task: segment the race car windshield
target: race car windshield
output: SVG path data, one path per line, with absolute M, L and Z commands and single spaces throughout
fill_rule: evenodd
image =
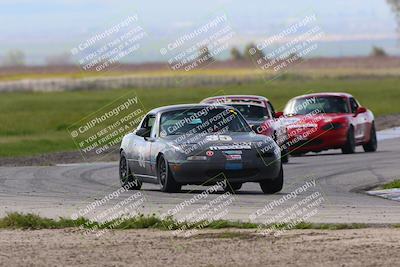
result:
M 251 130 L 247 123 L 237 111 L 233 109 L 225 109 L 217 108 L 219 109 L 195 108 L 197 109 L 171 111 L 162 114 L 160 122 L 160 130 L 163 135 L 181 135 L 190 133 L 195 134 L 206 132 L 210 133 L 214 132 L 250 132 Z
M 242 115 L 248 120 L 263 120 L 268 119 L 268 116 L 267 109 L 263 107 L 259 106 L 244 104 L 230 104 L 228 105 L 234 107 L 238 110 L 239 110 Z
M 284 112 L 287 115 L 303 115 L 311 113 L 349 113 L 349 108 L 345 99 L 341 97 L 331 96 L 321 97 L 302 98 L 294 100 L 292 104 L 288 105 Z

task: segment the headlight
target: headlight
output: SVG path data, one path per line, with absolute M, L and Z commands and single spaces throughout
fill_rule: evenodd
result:
M 336 122 L 334 123 L 329 123 L 323 126 L 322 129 L 325 130 L 335 130 L 343 128 L 343 124 L 341 123 Z
M 187 157 L 187 160 L 207 160 L 207 157 L 205 156 L 191 156 Z

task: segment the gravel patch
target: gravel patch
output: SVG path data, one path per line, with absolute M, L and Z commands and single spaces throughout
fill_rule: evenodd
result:
M 84 236 L 80 230 L 73 229 L 28 231 L 12 230 L 0 230 L 0 266 L 129 266 L 281 266 L 397 266 L 400 252 L 400 229 L 372 229 L 324 231 L 320 230 L 295 230 L 289 231 L 277 237 L 259 235 L 253 230 L 211 230 L 203 231 L 199 234 L 188 238 L 172 236 L 171 232 L 150 230 L 129 230 L 111 231 L 99 237 L 91 236 Z

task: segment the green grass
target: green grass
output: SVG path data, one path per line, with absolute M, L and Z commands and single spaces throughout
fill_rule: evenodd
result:
M 167 76 L 171 77 L 200 75 L 215 76 L 234 76 L 253 75 L 262 71 L 254 66 L 250 67 L 235 68 L 201 69 L 191 70 L 190 72 L 182 71 L 171 71 L 168 67 L 151 70 L 137 70 L 133 71 L 121 70 L 113 70 L 104 72 L 88 71 L 83 71 L 78 66 L 65 72 L 35 72 L 35 71 L 19 73 L 0 73 L 0 81 L 16 81 L 26 79 L 34 80 L 39 79 L 56 79 L 60 78 L 67 79 L 76 79 L 102 77 L 132 76 L 149 77 L 163 77 Z M 389 77 L 396 77 L 400 74 L 400 69 L 391 67 L 385 68 L 371 68 L 366 65 L 358 68 L 346 67 L 341 67 L 319 68 L 309 66 L 304 68 L 300 64 L 298 68 L 289 70 L 286 73 L 293 76 L 313 78 L 321 78 L 328 77 L 342 79 L 358 77 L 366 78 L 371 77 L 378 77 L 382 78 Z M 266 70 L 261 73 L 271 77 L 277 74 L 272 70 Z
M 296 226 L 297 229 L 312 229 L 329 230 L 333 230 L 352 229 L 358 229 L 367 228 L 367 226 L 366 224 L 354 223 L 346 224 L 348 223 L 341 223 L 321 224 L 301 223 Z
M 222 231 L 224 232 L 206 233 L 196 233 L 198 234 L 194 237 L 201 238 L 214 238 L 227 239 L 249 239 L 254 238 L 254 233 L 250 232 L 246 232 L 228 231 Z
M 0 228 L 21 229 L 58 229 L 63 228 L 76 227 L 88 221 L 86 219 L 82 219 L 72 220 L 61 218 L 57 220 L 46 218 L 41 217 L 37 215 L 33 214 L 9 213 L 8 215 L 0 219 Z
M 85 91 L 38 93 L 0 93 L 0 157 L 11 157 L 33 155 L 52 152 L 78 150 L 67 131 L 67 127 L 80 120 L 87 115 L 108 104 L 117 98 L 131 92 L 136 92 L 144 106 L 146 110 L 165 105 L 184 103 L 196 103 L 206 97 L 222 94 L 253 94 L 266 96 L 272 101 L 277 110 L 282 110 L 288 99 L 297 95 L 313 92 L 328 91 L 339 91 L 351 93 L 364 105 L 374 111 L 376 116 L 399 113 L 398 99 L 400 99 L 400 91 L 398 87 L 400 83 L 400 78 L 371 78 L 367 79 L 355 78 L 340 79 L 336 78 L 297 78 L 289 75 L 273 81 L 265 81 L 227 86 L 202 88 L 136 89 L 132 89 L 101 91 Z
M 0 219 L 0 229 L 28 229 L 32 230 L 47 229 L 59 229 L 75 227 L 79 227 L 87 229 L 149 229 L 167 230 L 190 229 L 199 229 L 199 225 L 203 225 L 205 229 L 224 229 L 228 228 L 243 229 L 263 229 L 267 228 L 282 229 L 288 229 L 287 224 L 260 225 L 255 223 L 221 220 L 214 221 L 204 224 L 204 222 L 191 223 L 187 222 L 178 222 L 170 217 L 162 219 L 154 215 L 139 215 L 132 218 L 122 219 L 117 219 L 104 223 L 91 222 L 84 218 L 72 219 L 60 218 L 56 220 L 39 216 L 31 213 L 25 214 L 14 212 Z M 365 224 L 319 224 L 302 222 L 289 229 L 311 229 L 328 230 L 357 229 L 370 227 Z M 394 227 L 398 227 L 396 224 Z
M 383 189 L 387 189 L 400 188 L 400 180 L 395 180 L 391 182 L 384 185 L 383 184 Z

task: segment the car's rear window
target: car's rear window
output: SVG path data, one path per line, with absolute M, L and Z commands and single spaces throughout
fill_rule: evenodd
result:
M 244 104 L 230 104 L 228 105 L 234 107 L 248 120 L 264 120 L 269 118 L 268 111 L 265 107 L 257 106 L 258 105 Z

